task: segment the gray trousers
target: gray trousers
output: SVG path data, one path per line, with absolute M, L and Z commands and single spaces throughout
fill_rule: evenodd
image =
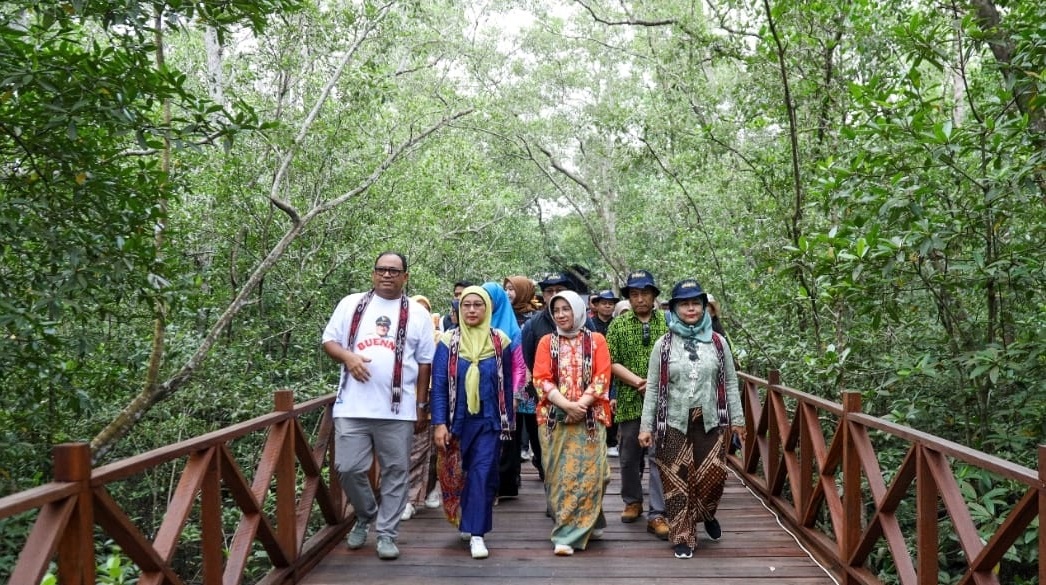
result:
M 414 421 L 350 418 L 334 418 L 335 444 L 335 466 L 343 490 L 353 507 L 358 519 L 368 522 L 376 521 L 375 527 L 378 536 L 397 537 L 400 518 L 407 502 L 411 447 L 413 438 Z M 369 473 L 375 456 L 379 466 L 380 505 L 370 484 Z
M 638 442 L 640 419 L 619 422 L 618 436 L 622 499 L 626 503 L 643 503 L 642 474 L 641 459 L 643 455 L 643 449 Z M 665 507 L 663 489 L 659 472 L 653 461 L 655 452 L 653 445 L 648 450 L 648 458 L 646 468 L 649 473 L 649 498 L 648 519 L 664 516 Z

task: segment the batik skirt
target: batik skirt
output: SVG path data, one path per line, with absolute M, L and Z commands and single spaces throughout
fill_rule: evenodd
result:
M 606 522 L 602 509 L 603 498 L 610 479 L 610 468 L 606 457 L 605 427 L 597 424 L 591 436 L 585 423 L 569 424 L 559 421 L 549 434 L 547 428 L 539 428 L 546 486 L 554 524 L 550 540 L 555 544 L 563 544 L 584 551 L 593 530 L 606 527 Z
M 688 431 L 684 433 L 671 427 L 667 429 L 663 444 L 658 446 L 655 459 L 662 480 L 665 504 L 665 511 L 670 530 L 671 544 L 686 544 L 692 548 L 697 546 L 696 532 L 698 523 L 713 520 L 723 494 L 726 477 L 726 445 L 722 428 L 716 427 L 705 433 L 702 411 L 699 407 L 690 411 Z
M 413 504 L 417 508 L 423 507 L 427 492 L 433 431 L 431 426 L 426 426 L 425 430 L 419 433 L 415 432 L 411 448 L 408 491 L 408 502 Z

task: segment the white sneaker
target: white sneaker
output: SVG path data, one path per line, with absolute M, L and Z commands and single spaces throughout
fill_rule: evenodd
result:
M 424 503 L 426 508 L 434 509 L 440 507 L 441 503 L 441 493 L 439 487 L 437 486 L 430 491 L 426 498 Z
M 554 548 L 554 554 L 557 556 L 570 556 L 574 554 L 574 550 L 571 546 L 563 544 L 556 544 Z
M 615 446 L 612 446 L 607 448 L 607 456 L 612 457 L 619 457 L 619 448 Z
M 408 502 L 405 507 L 400 517 L 400 521 L 408 521 L 416 514 L 416 510 L 413 504 Z
M 470 548 L 472 559 L 484 559 L 489 556 L 489 552 L 485 545 L 483 537 L 479 536 L 473 536 L 470 540 Z
M 521 453 L 521 460 L 524 461 L 528 461 L 532 459 L 532 454 L 530 450 L 529 449 L 527 450 L 523 450 Z
M 604 529 L 598 528 L 597 529 L 593 529 L 590 535 L 590 540 L 600 540 L 604 538 Z

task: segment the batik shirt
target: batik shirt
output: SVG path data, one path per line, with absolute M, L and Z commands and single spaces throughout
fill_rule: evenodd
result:
M 667 322 L 663 311 L 655 309 L 651 314 L 649 322 L 645 324 L 631 311 L 616 318 L 610 323 L 606 336 L 613 364 L 621 364 L 641 378 L 646 379 L 648 371 L 649 358 L 657 340 L 667 332 Z M 642 414 L 643 396 L 634 388 L 615 375 L 617 406 L 615 413 L 615 421 L 622 422 L 640 419 Z M 643 332 L 647 325 L 647 333 Z

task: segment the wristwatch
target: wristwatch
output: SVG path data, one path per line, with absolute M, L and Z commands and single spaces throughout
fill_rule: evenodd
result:
M 428 407 L 429 403 L 427 402 L 417 402 L 417 408 L 422 410 L 426 410 Z

